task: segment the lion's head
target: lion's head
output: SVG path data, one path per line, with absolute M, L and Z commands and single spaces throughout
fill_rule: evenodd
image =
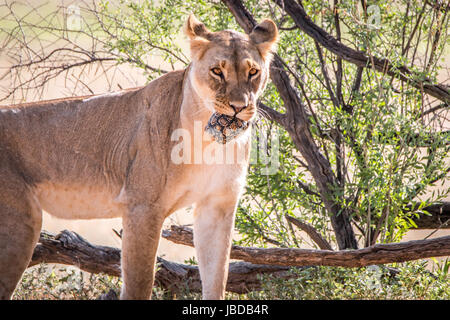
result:
M 274 22 L 268 19 L 257 25 L 249 36 L 232 30 L 227 30 L 216 32 L 209 31 L 204 24 L 197 20 L 193 14 L 188 18 L 185 28 L 185 32 L 190 39 L 192 63 L 191 67 L 193 72 L 190 72 L 191 82 L 200 97 L 208 102 L 207 105 L 212 111 L 231 116 L 238 112 L 237 117 L 245 121 L 251 120 L 256 112 L 256 100 L 265 87 L 269 76 L 269 68 L 271 57 L 271 52 L 278 39 L 278 31 Z

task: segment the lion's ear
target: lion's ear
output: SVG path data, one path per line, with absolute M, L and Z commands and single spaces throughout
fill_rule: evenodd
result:
M 207 39 L 209 34 L 211 33 L 204 24 L 199 21 L 192 13 L 186 22 L 184 29 L 185 34 L 191 39 L 190 43 L 191 47 L 191 55 L 193 59 L 200 59 L 207 47 L 210 41 Z
M 185 25 L 184 30 L 185 34 L 192 40 L 198 37 L 207 38 L 208 34 L 210 34 L 210 32 L 202 22 L 201 22 L 196 18 L 194 14 L 191 14 L 188 18 Z
M 271 19 L 266 19 L 260 23 L 261 24 L 256 25 L 252 31 L 249 36 L 252 41 L 258 48 L 261 54 L 265 58 L 273 50 L 278 40 L 278 29 L 276 25 Z

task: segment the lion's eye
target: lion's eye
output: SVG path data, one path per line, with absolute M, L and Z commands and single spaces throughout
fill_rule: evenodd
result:
M 218 76 L 222 76 L 223 74 L 221 69 L 216 67 L 214 68 L 212 68 L 211 71 L 212 73 Z
M 249 76 L 251 77 L 255 76 L 258 72 L 259 71 L 255 68 L 251 68 L 249 71 Z

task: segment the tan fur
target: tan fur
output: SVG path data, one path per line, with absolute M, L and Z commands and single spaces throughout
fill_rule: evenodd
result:
M 154 276 L 155 257 L 164 219 L 175 210 L 195 204 L 194 240 L 198 256 L 204 299 L 219 299 L 224 297 L 230 246 L 236 206 L 245 181 L 246 169 L 248 165 L 250 129 L 232 143 L 221 146 L 205 135 L 200 146 L 194 141 L 185 143 L 193 148 L 188 163 L 175 163 L 172 159 L 174 147 L 180 142 L 173 139 L 173 133 L 180 129 L 185 130 L 192 137 L 201 132 L 214 111 L 232 115 L 231 104 L 247 107 L 238 115 L 244 120 L 251 120 L 255 114 L 256 102 L 268 79 L 269 51 L 276 40 L 276 28 L 265 35 L 266 41 L 255 42 L 247 36 L 233 31 L 211 32 L 192 15 L 185 26 L 186 34 L 193 40 L 192 51 L 193 61 L 187 69 L 168 73 L 144 87 L 105 95 L 54 100 L 0 108 L 0 299 L 9 299 L 29 262 L 41 228 L 41 210 L 45 208 L 50 214 L 69 219 L 84 219 L 123 217 L 122 266 L 124 284 L 121 299 L 150 299 Z M 226 154 L 227 162 L 206 164 L 198 154 L 222 154 Z M 224 78 L 217 79 L 211 73 L 211 67 L 222 67 Z M 248 72 L 253 67 L 258 68 L 259 76 L 249 79 Z

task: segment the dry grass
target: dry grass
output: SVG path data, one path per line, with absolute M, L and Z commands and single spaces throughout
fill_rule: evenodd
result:
M 428 268 L 428 262 L 424 260 L 394 265 L 399 272 L 394 276 L 383 267 L 373 266 L 366 268 L 317 267 L 309 268 L 299 272 L 297 278 L 286 280 L 281 280 L 268 277 L 263 278 L 263 290 L 246 294 L 237 294 L 227 293 L 226 299 L 233 300 L 245 300 L 249 299 L 262 300 L 280 299 L 285 300 L 345 300 L 349 299 L 366 300 L 450 300 L 450 260 L 437 262 L 430 272 Z M 27 269 L 13 296 L 14 300 L 93 300 L 108 292 L 112 289 L 118 293 L 122 284 L 121 279 L 103 274 L 92 274 L 81 271 L 74 267 L 43 264 Z M 201 298 L 200 294 L 186 290 L 176 294 L 154 287 L 152 300 L 196 300 Z

